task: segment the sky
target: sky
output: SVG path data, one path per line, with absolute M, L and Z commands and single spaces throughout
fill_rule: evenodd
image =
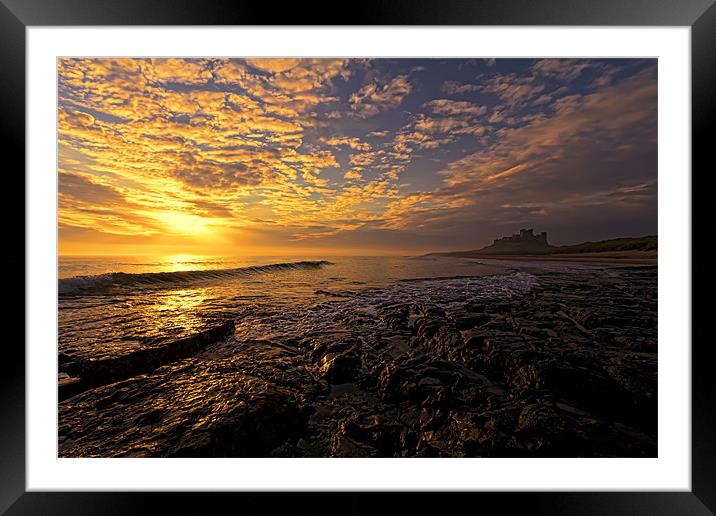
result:
M 524 228 L 548 232 L 549 243 L 560 244 L 657 233 L 657 63 L 648 59 L 179 59 L 73 59 L 58 59 L 58 189 L 59 251 L 61 255 L 144 255 L 183 254 L 232 256 L 420 254 L 424 252 L 475 249 Z

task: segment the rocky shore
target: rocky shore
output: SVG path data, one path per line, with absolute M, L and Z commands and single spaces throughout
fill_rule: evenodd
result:
M 529 285 L 517 296 L 481 296 L 453 281 L 449 295 L 412 296 L 412 302 L 388 297 L 365 308 L 332 297 L 331 311 L 300 317 L 320 317 L 323 324 L 305 332 L 259 334 L 258 328 L 276 326 L 275 320 L 254 310 L 236 318 L 205 338 L 174 348 L 180 353 L 152 352 L 152 364 L 132 371 L 132 359 L 103 362 L 100 375 L 96 366 L 72 366 L 92 376 L 92 384 L 69 394 L 59 402 L 59 455 L 64 457 L 115 456 L 166 457 L 280 456 L 287 457 L 655 457 L 657 453 L 657 269 L 651 268 L 586 268 L 522 270 L 514 279 Z M 236 326 L 226 337 L 227 324 Z

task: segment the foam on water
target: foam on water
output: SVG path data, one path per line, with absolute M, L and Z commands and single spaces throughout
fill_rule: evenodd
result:
M 372 320 L 377 325 L 381 324 L 377 315 L 387 307 L 403 307 L 408 308 L 429 303 L 442 308 L 449 308 L 453 305 L 461 305 L 467 301 L 478 302 L 493 300 L 505 300 L 528 293 L 537 283 L 537 277 L 531 274 L 518 272 L 512 274 L 477 277 L 419 280 L 400 282 L 388 287 L 366 289 L 342 301 L 332 296 L 330 300 L 310 306 L 272 311 L 256 312 L 241 318 L 237 324 L 237 334 L 246 339 L 263 339 L 270 340 L 279 337 L 287 338 L 324 332 L 335 331 L 342 318 L 348 315 L 359 315 Z

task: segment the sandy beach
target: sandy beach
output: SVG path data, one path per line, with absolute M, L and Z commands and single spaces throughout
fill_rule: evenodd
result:
M 533 261 L 545 261 L 581 263 L 597 265 L 628 266 L 654 266 L 658 265 L 658 254 L 654 251 L 614 251 L 616 252 L 593 253 L 568 253 L 548 255 L 491 255 L 476 253 L 455 253 L 456 256 L 467 258 L 476 258 L 488 260 Z

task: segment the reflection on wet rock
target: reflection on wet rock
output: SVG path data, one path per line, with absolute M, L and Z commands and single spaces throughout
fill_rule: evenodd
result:
M 312 377 L 302 365 L 287 353 L 267 347 L 264 342 L 240 344 L 231 356 L 202 355 L 160 368 L 152 373 L 88 391 L 61 403 L 59 415 L 60 456 L 151 456 L 155 457 L 196 456 L 208 457 L 265 456 L 272 450 L 299 435 L 304 430 L 310 411 L 309 399 L 316 385 Z
M 161 365 L 181 359 L 195 354 L 210 343 L 218 340 L 234 332 L 234 321 L 228 320 L 216 324 L 206 329 L 181 339 L 173 340 L 111 356 L 91 357 L 74 357 L 66 355 L 60 355 L 58 363 L 61 374 L 70 375 L 74 381 L 65 380 L 59 383 L 59 399 L 63 400 L 91 387 L 110 383 L 142 373 L 152 371 Z

